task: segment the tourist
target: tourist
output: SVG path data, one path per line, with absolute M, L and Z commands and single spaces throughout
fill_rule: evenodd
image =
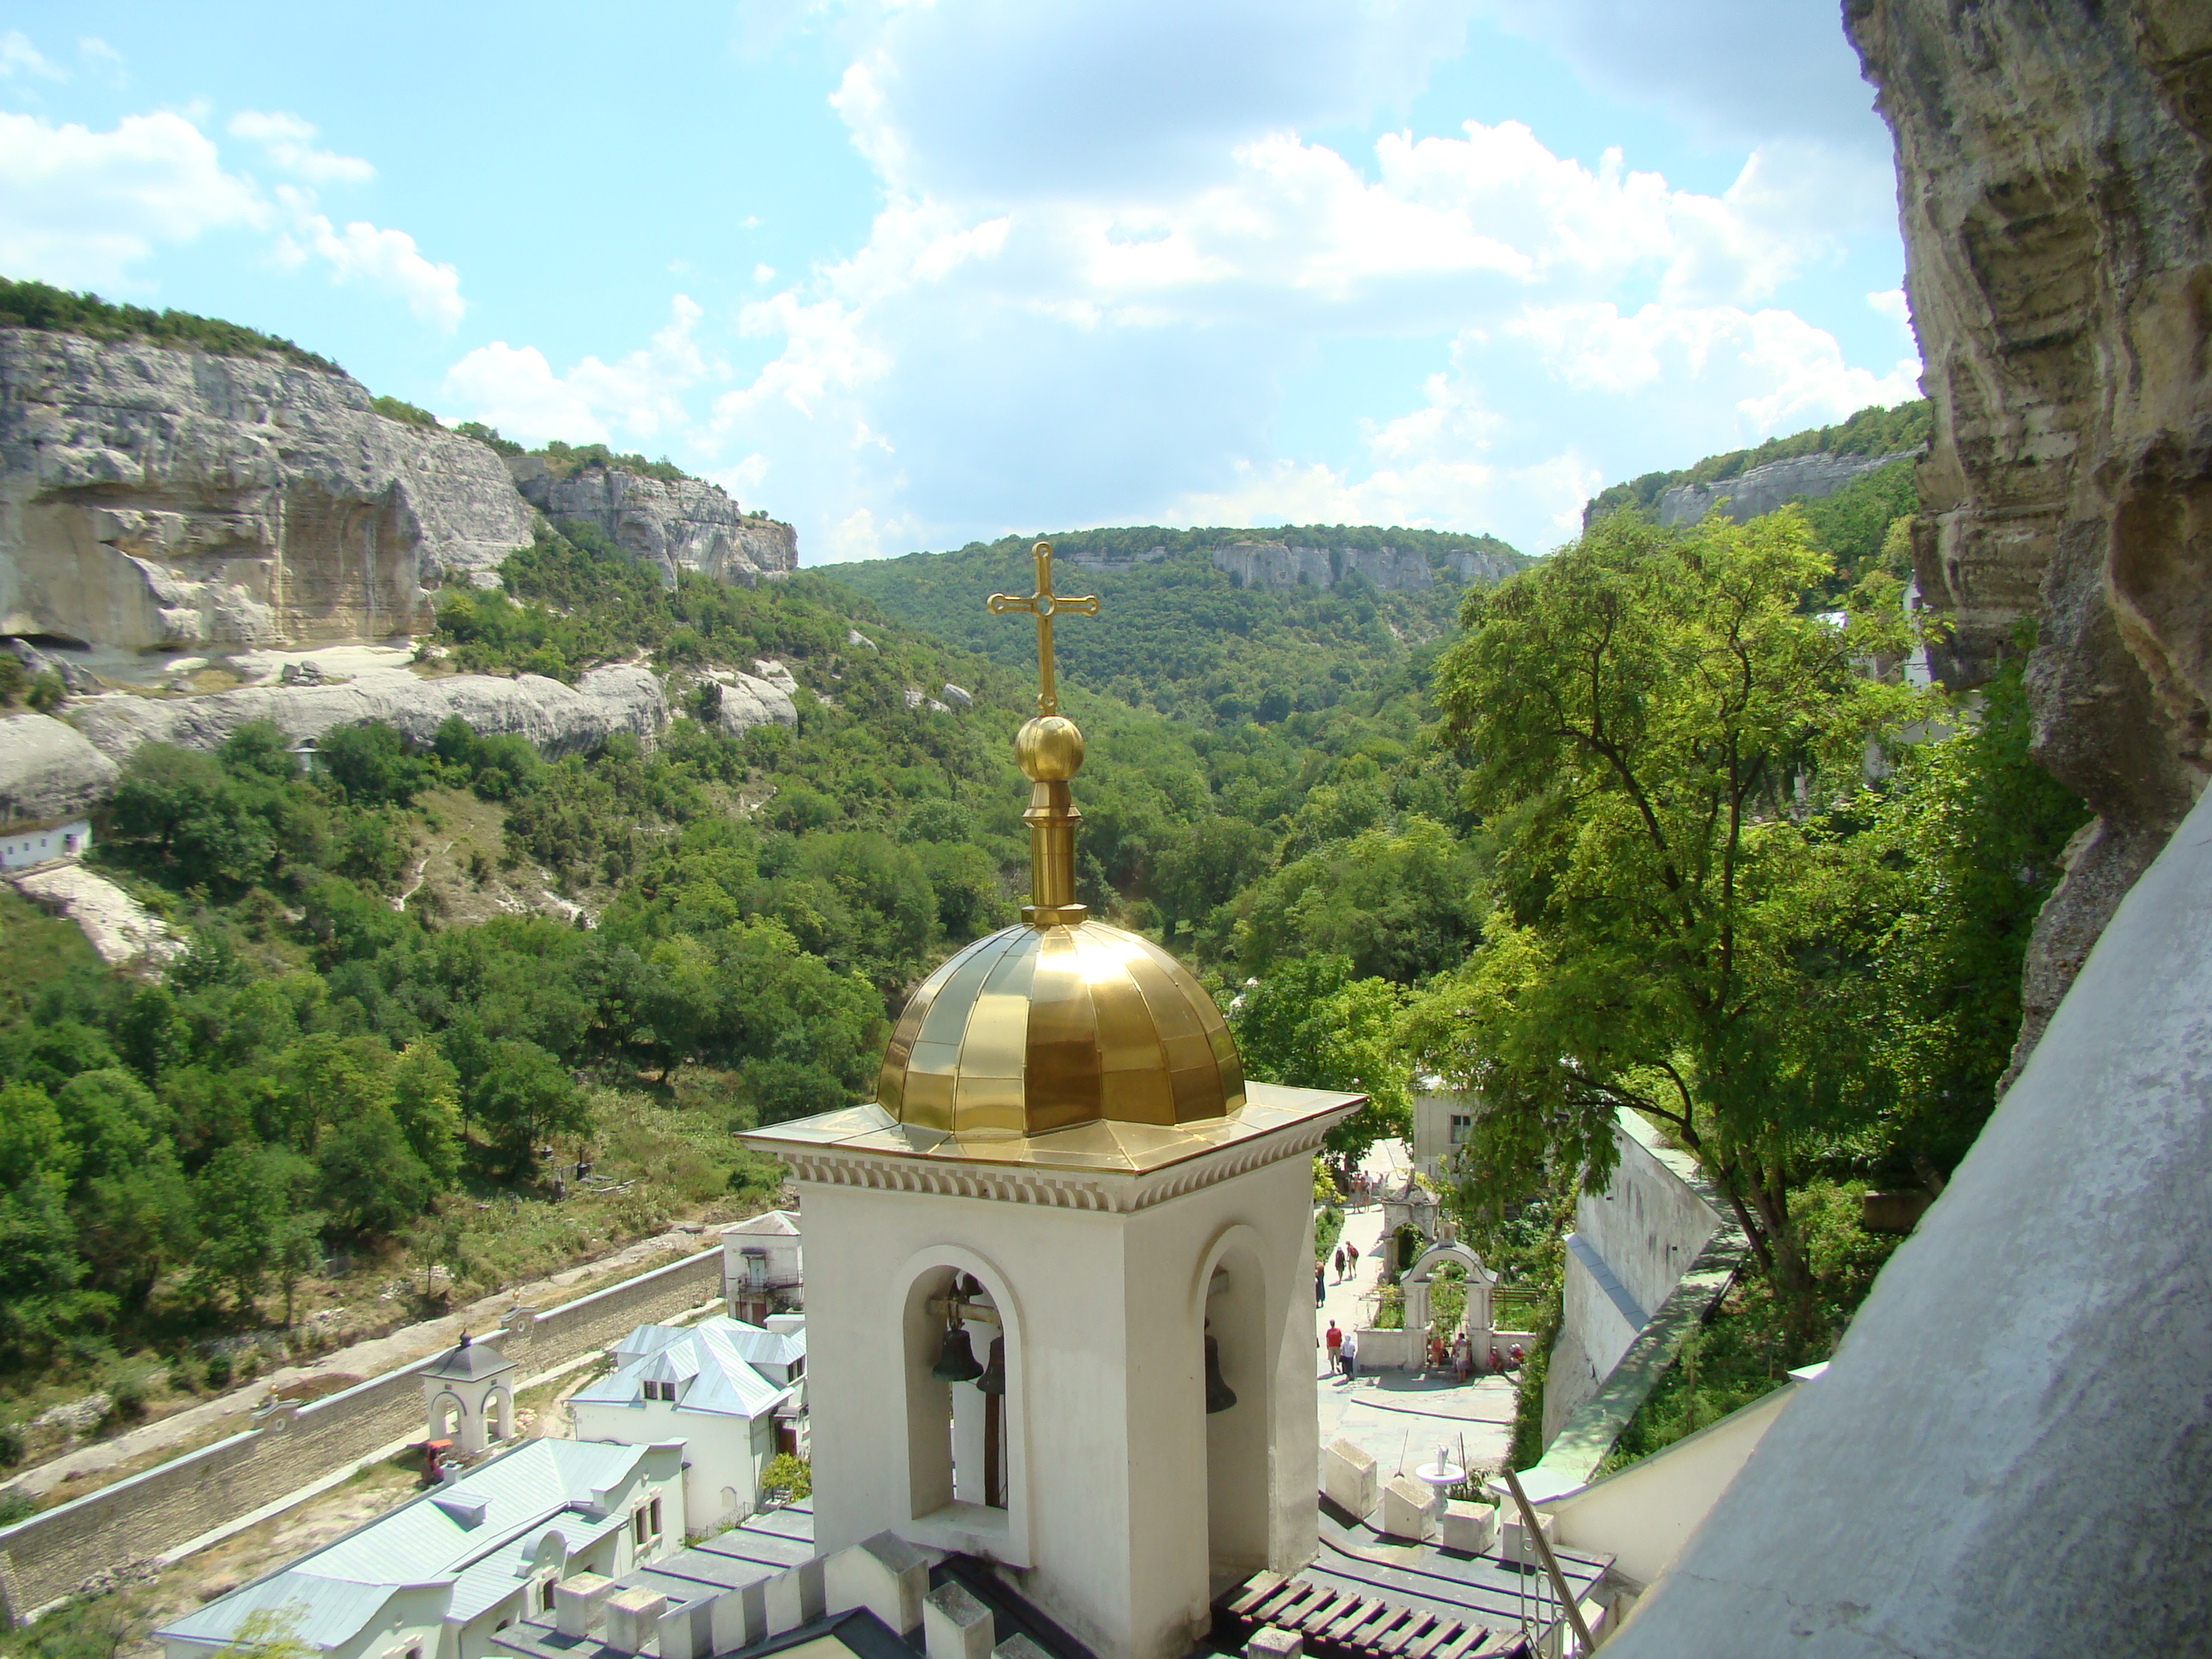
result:
M 1357 1348 L 1356 1337 L 1347 1333 L 1341 1341 L 1340 1358 L 1344 1378 L 1348 1382 L 1357 1381 Z
M 1338 1369 L 1341 1346 L 1345 1339 L 1344 1334 L 1333 1319 L 1328 1324 L 1323 1338 L 1326 1347 L 1329 1374 L 1334 1375 Z
M 1356 1274 L 1358 1262 L 1359 1253 L 1355 1245 L 1347 1241 L 1344 1247 L 1346 1254 L 1348 1272 Z
M 1326 1301 L 1326 1280 L 1325 1269 L 1322 1264 L 1316 1263 L 1315 1270 L 1316 1291 L 1317 1306 Z
M 1344 1279 L 1346 1270 L 1346 1252 L 1340 1245 L 1335 1251 L 1334 1260 L 1336 1276 L 1340 1283 Z
M 1469 1379 L 1473 1367 L 1473 1356 L 1470 1339 L 1463 1329 L 1457 1335 L 1453 1344 L 1452 1362 L 1456 1381 L 1463 1384 Z

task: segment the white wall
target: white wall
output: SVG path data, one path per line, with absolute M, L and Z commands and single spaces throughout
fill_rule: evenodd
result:
M 90 821 L 81 819 L 37 830 L 18 829 L 0 834 L 0 868 L 20 868 L 55 859 L 76 856 L 88 848 L 91 843 Z
M 1555 1543 L 1574 1550 L 1613 1556 L 1613 1571 L 1639 1592 L 1661 1578 L 1689 1536 L 1750 1457 L 1768 1428 L 1801 1384 L 1792 1382 L 1622 1471 L 1536 1506 L 1556 1517 Z
M 571 1401 L 576 1440 L 637 1445 L 681 1440 L 684 1448 L 684 1499 L 680 1530 L 695 1534 L 709 1531 L 732 1517 L 724 1511 L 720 1493 L 724 1486 L 734 1487 L 744 1501 L 743 1513 L 749 1513 L 757 1499 L 759 1476 L 766 1461 L 757 1452 L 763 1438 L 748 1419 L 685 1410 L 680 1403 L 641 1401 L 623 1406 Z M 774 1455 L 773 1414 L 763 1417 L 769 1455 Z
M 1590 1399 L 1719 1228 L 1721 1213 L 1703 1193 L 1689 1156 L 1665 1147 L 1656 1131 L 1634 1114 L 1623 1113 L 1615 1130 L 1620 1161 L 1607 1193 L 1578 1196 L 1575 1231 L 1568 1239 L 1562 1291 L 1562 1324 L 1546 1376 L 1543 1433 L 1547 1444 L 1580 1406 Z

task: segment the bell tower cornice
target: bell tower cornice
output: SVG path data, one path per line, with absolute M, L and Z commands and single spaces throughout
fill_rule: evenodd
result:
M 747 1133 L 745 1145 L 781 1158 L 800 1182 L 1128 1215 L 1273 1163 L 1316 1152 L 1333 1127 L 1364 1104 L 1366 1097 L 1253 1084 L 1250 1102 L 1230 1137 L 1184 1134 L 1115 1137 L 1139 1144 L 1103 1147 L 1050 1144 L 1081 1130 L 1035 1137 L 934 1136 L 917 1133 L 873 1106 L 834 1115 L 841 1134 L 823 1119 Z

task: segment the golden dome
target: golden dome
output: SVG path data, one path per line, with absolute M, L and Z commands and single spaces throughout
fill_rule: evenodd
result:
M 1174 957 L 1139 936 L 1092 921 L 1069 925 L 1018 924 L 968 945 L 930 975 L 912 997 L 894 1030 L 878 1080 L 877 1103 L 891 1116 L 910 1126 L 964 1134 L 979 1130 L 1033 1135 L 1102 1120 L 1169 1126 L 1222 1117 L 1244 1106 L 1244 1081 L 1235 1045 L 1209 995 Z

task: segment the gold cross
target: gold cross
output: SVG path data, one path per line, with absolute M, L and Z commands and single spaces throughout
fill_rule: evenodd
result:
M 1032 612 L 1037 619 L 1039 647 L 1039 685 L 1037 708 L 1040 717 L 1057 714 L 1053 639 L 1053 617 L 1060 613 L 1097 615 L 1100 605 L 1097 595 L 1059 596 L 1053 592 L 1051 566 L 1053 550 L 1048 541 L 1038 541 L 1034 547 L 1036 592 L 1029 596 L 993 593 L 986 603 L 991 613 Z

